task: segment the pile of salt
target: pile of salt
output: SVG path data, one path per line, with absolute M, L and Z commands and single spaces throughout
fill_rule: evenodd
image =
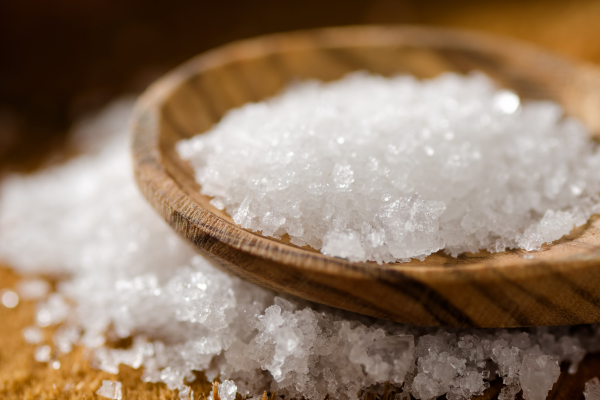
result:
M 480 73 L 467 76 L 448 74 L 423 82 L 409 76 L 390 78 L 357 73 L 331 83 L 308 82 L 297 84 L 275 98 L 232 110 L 208 132 L 178 143 L 179 154 L 193 165 L 203 194 L 213 196 L 212 205 L 227 211 L 239 226 L 278 238 L 286 232 L 296 246 L 310 245 L 326 254 L 359 261 L 395 262 L 424 257 L 442 249 L 452 255 L 484 249 L 495 253 L 509 248 L 540 249 L 541 245 L 558 239 L 600 212 L 600 151 L 590 142 L 589 133 L 576 119 L 566 117 L 556 103 L 538 101 L 521 104 L 519 97 L 508 90 L 498 90 L 490 79 Z

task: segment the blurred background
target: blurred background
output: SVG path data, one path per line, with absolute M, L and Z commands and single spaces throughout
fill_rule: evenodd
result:
M 32 168 L 63 143 L 70 124 L 78 117 L 101 106 L 121 94 L 141 91 L 152 81 L 171 68 L 200 52 L 234 40 L 275 32 L 326 26 L 386 23 L 407 23 L 467 28 L 509 36 L 535 43 L 567 56 L 600 64 L 600 0 L 302 0 L 183 0 L 175 1 L 125 0 L 0 0 L 0 165 L 3 170 L 20 170 Z

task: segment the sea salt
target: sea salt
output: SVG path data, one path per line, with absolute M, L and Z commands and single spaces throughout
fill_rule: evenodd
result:
M 103 380 L 102 385 L 96 392 L 98 395 L 109 399 L 120 400 L 122 399 L 122 382 L 114 382 L 107 380 Z
M 586 400 L 600 400 L 600 380 L 597 378 L 599 377 L 595 377 L 589 381 L 585 384 L 584 396 Z
M 420 259 L 442 249 L 451 256 L 481 250 L 499 252 L 509 248 L 536 250 L 585 223 L 591 215 L 600 212 L 600 151 L 589 139 L 589 133 L 579 121 L 564 115 L 560 105 L 546 101 L 522 102 L 514 92 L 497 89 L 491 80 L 481 73 L 464 76 L 449 73 L 423 82 L 409 76 L 387 78 L 356 72 L 332 83 L 305 82 L 294 85 L 277 97 L 230 111 L 209 131 L 177 144 L 178 153 L 193 166 L 203 194 L 213 197 L 212 205 L 228 212 L 239 226 L 277 238 L 288 233 L 293 244 L 319 249 L 322 253 L 355 261 L 393 262 Z
M 194 393 L 192 389 L 191 391 L 191 388 L 187 386 L 183 387 L 178 390 L 178 393 L 180 400 L 187 400 L 189 399 L 194 400 Z
M 18 282 L 16 288 L 17 292 L 22 299 L 27 301 L 34 300 L 39 300 L 45 298 L 49 294 L 51 290 L 51 286 L 46 280 L 40 279 L 30 279 Z
M 44 337 L 42 330 L 39 327 L 35 326 L 31 326 L 23 329 L 22 334 L 24 339 L 27 343 L 34 344 L 39 344 L 43 341 Z
M 528 354 L 523 357 L 520 373 L 520 383 L 523 390 L 523 395 L 526 400 L 544 400 L 554 384 L 557 380 L 560 374 L 560 368 L 556 360 L 547 355 L 533 354 Z
M 10 290 L 4 290 L 0 291 L 0 299 L 5 308 L 14 308 L 18 305 L 19 301 L 19 296 L 14 291 Z
M 41 327 L 46 327 L 51 325 L 55 325 L 63 321 L 68 317 L 71 310 L 63 295 L 59 293 L 52 293 L 45 301 L 38 304 L 36 315 L 37 324 Z
M 237 391 L 237 387 L 233 381 L 229 380 L 225 380 L 219 385 L 218 392 L 219 396 L 221 400 L 235 400 Z
M 50 343 L 36 347 L 34 358 L 53 367 L 61 354 L 80 344 L 91 350 L 93 366 L 116 375 L 120 363 L 144 370 L 143 381 L 162 382 L 185 398 L 192 393 L 187 383 L 194 379 L 193 371 L 202 371 L 209 380 L 222 379 L 219 394 L 223 399 L 232 400 L 235 393 L 258 399 L 266 389 L 289 398 L 324 399 L 355 399 L 359 390 L 380 392 L 388 381 L 397 393 L 395 399 L 406 399 L 410 394 L 420 399 L 431 399 L 445 394 L 448 399 L 468 399 L 483 392 L 495 378 L 504 380 L 503 400 L 508 400 L 521 390 L 536 396 L 544 394 L 557 379 L 557 362 L 569 362 L 573 373 L 587 351 L 600 351 L 600 330 L 599 326 L 540 328 L 521 330 L 459 330 L 415 327 L 369 318 L 277 294 L 224 273 L 201 256 L 148 206 L 137 190 L 131 172 L 127 135 L 127 120 L 131 110 L 132 101 L 120 101 L 75 128 L 73 139 L 82 154 L 68 162 L 27 176 L 10 176 L 0 185 L 0 259 L 22 273 L 54 275 L 57 291 L 38 302 L 36 320 L 38 327 L 56 326 Z M 101 395 L 115 399 L 117 382 L 104 384 Z M 130 348 L 111 348 L 110 342 L 132 336 Z M 33 331 L 27 331 L 32 343 L 43 340 Z
M 34 359 L 38 362 L 46 362 L 50 361 L 51 357 L 52 351 L 51 347 L 47 345 L 42 345 L 44 346 L 39 346 L 35 349 L 34 354 Z

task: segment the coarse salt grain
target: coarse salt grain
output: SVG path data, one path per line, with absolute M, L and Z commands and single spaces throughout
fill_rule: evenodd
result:
M 600 400 L 600 379 L 597 378 L 599 377 L 594 377 L 594 378 L 588 381 L 585 385 L 584 396 L 586 400 Z
M 102 380 L 102 386 L 95 392 L 100 396 L 115 400 L 122 400 L 122 383 L 117 381 L 118 382 L 114 382 L 107 380 Z
M 43 332 L 42 331 L 39 327 L 35 326 L 31 326 L 23 329 L 22 334 L 24 339 L 27 343 L 34 344 L 38 344 L 42 342 L 44 338 Z
M 18 305 L 19 301 L 19 296 L 14 291 L 10 290 L 3 290 L 1 291 L 0 292 L 0 299 L 3 305 L 7 308 L 14 308 Z
M 96 118 L 86 120 L 76 128 L 75 139 L 83 154 L 66 163 L 28 176 L 9 176 L 0 186 L 0 257 L 20 272 L 56 275 L 58 291 L 38 304 L 37 324 L 42 327 L 60 324 L 52 336 L 53 344 L 36 347 L 34 359 L 56 366 L 54 357 L 80 343 L 92 350 L 94 367 L 116 374 L 120 363 L 144 370 L 143 381 L 162 382 L 185 398 L 192 394 L 186 383 L 194 379 L 193 371 L 202 371 L 210 381 L 220 376 L 223 397 L 233 398 L 234 390 L 245 396 L 261 396 L 266 389 L 290 398 L 323 399 L 353 399 L 361 388 L 379 389 L 388 381 L 405 399 L 409 393 L 423 400 L 446 394 L 448 399 L 470 398 L 483 392 L 493 379 L 502 379 L 508 385 L 503 391 L 504 400 L 523 389 L 527 393 L 545 390 L 557 379 L 553 360 L 569 362 L 573 373 L 586 352 L 600 350 L 600 327 L 577 327 L 533 328 L 526 330 L 452 330 L 406 326 L 336 310 L 289 297 L 285 298 L 217 270 L 184 241 L 149 207 L 137 191 L 130 169 L 126 131 L 131 101 L 116 102 Z M 119 338 L 133 337 L 133 345 L 125 350 L 106 347 L 107 336 Z M 543 368 L 529 358 L 530 354 L 545 356 Z M 106 388 L 108 396 L 115 396 L 115 382 Z M 340 182 L 342 186 L 351 180 L 349 173 Z
M 547 355 L 533 354 L 528 354 L 524 356 L 520 374 L 520 383 L 523 390 L 523 395 L 526 400 L 544 400 L 558 378 L 560 374 L 560 368 L 556 360 Z
M 44 298 L 50 293 L 51 289 L 51 285 L 46 281 L 42 279 L 30 279 L 18 282 L 16 288 L 17 292 L 22 299 L 27 301 L 32 300 L 39 300 Z
M 235 400 L 237 391 L 237 387 L 233 381 L 229 380 L 224 380 L 220 385 L 219 383 L 218 392 L 219 396 L 221 400 Z
M 451 255 L 482 250 L 497 252 L 510 248 L 536 250 L 570 232 L 600 210 L 600 154 L 581 122 L 565 116 L 559 105 L 545 101 L 522 102 L 514 92 L 497 89 L 489 78 L 479 73 L 466 76 L 448 73 L 423 82 L 409 76 L 387 78 L 356 72 L 334 83 L 306 82 L 292 86 L 282 94 L 264 102 L 249 104 L 229 112 L 209 131 L 177 144 L 178 153 L 192 164 L 203 194 L 214 197 L 212 204 L 227 211 L 239 226 L 277 238 L 287 232 L 293 244 L 320 249 L 322 253 L 355 261 L 393 262 L 420 259 L 442 249 Z
M 38 362 L 46 362 L 50 361 L 51 357 L 52 351 L 51 347 L 47 345 L 42 345 L 44 346 L 39 346 L 35 349 L 34 354 L 34 359 Z

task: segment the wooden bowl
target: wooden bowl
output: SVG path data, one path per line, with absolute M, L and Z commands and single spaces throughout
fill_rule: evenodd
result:
M 190 166 L 178 157 L 174 147 L 178 141 L 208 130 L 230 109 L 274 95 L 294 79 L 315 78 L 325 81 L 335 80 L 352 71 L 365 70 L 384 75 L 403 73 L 430 78 L 444 71 L 467 72 L 475 69 L 485 72 L 501 86 L 513 89 L 526 99 L 549 99 L 561 103 L 569 114 L 579 117 L 595 132 L 600 132 L 600 73 L 593 67 L 570 62 L 536 48 L 510 40 L 473 33 L 433 28 L 358 26 L 280 34 L 234 43 L 200 55 L 171 72 L 152 85 L 140 99 L 133 120 L 133 160 L 137 182 L 144 195 L 168 223 L 223 269 L 276 291 L 285 292 L 313 301 L 368 315 L 416 325 L 467 327 L 507 327 L 593 323 L 600 322 L 600 218 L 595 216 L 586 225 L 534 254 L 517 250 L 493 254 L 483 252 L 452 258 L 439 252 L 420 262 L 385 264 L 349 262 L 242 229 L 225 213 L 211 206 L 209 197 L 201 195 Z

